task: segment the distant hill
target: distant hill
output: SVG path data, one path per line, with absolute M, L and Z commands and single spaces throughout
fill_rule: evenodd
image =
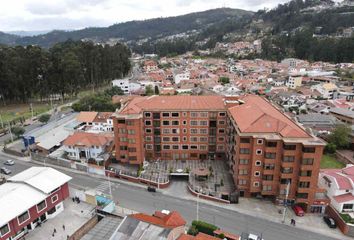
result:
M 0 35 L 0 43 L 26 45 L 33 44 L 45 47 L 50 47 L 56 43 L 65 41 L 69 39 L 76 40 L 80 40 L 84 39 L 101 41 L 110 39 L 111 38 L 117 38 L 126 42 L 129 41 L 135 41 L 147 39 L 156 39 L 178 34 L 190 32 L 198 32 L 220 22 L 230 19 L 236 20 L 245 16 L 249 16 L 253 15 L 253 12 L 238 9 L 222 8 L 173 17 L 159 18 L 141 21 L 131 21 L 117 24 L 107 27 L 92 27 L 74 31 L 53 31 L 48 33 L 35 36 L 15 37 L 13 35 L 7 34 Z
M 2 32 L 0 32 L 0 44 L 12 45 L 16 44 L 16 40 L 20 37 L 16 35 L 15 35 Z

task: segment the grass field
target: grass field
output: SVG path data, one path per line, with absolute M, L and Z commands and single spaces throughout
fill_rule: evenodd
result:
M 4 123 L 6 123 L 15 119 L 23 117 L 26 119 L 30 118 L 32 114 L 30 109 L 30 105 L 28 104 L 10 104 L 12 105 L 0 106 L 0 114 L 2 119 Z M 43 113 L 49 110 L 50 110 L 50 104 L 46 103 L 36 103 L 38 104 L 33 104 L 33 114 L 36 115 Z
M 336 160 L 335 156 L 333 155 L 324 154 L 321 161 L 320 168 L 323 169 L 329 169 L 327 168 L 334 169 L 338 168 L 337 169 L 345 167 L 345 164 L 342 163 Z

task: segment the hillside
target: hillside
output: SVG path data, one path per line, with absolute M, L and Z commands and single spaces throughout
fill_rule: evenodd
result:
M 69 39 L 76 40 L 84 39 L 98 41 L 105 41 L 111 38 L 119 39 L 125 42 L 132 41 L 136 41 L 150 39 L 157 39 L 179 34 L 194 34 L 199 32 L 208 27 L 221 22 L 227 19 L 239 19 L 245 16 L 250 16 L 254 13 L 245 10 L 225 8 L 221 8 L 200 12 L 173 17 L 159 18 L 142 21 L 133 21 L 122 23 L 112 25 L 112 26 L 100 28 L 87 28 L 75 31 L 53 31 L 46 34 L 30 37 L 17 37 L 14 42 L 13 35 L 8 34 L 0 35 L 0 43 L 26 45 L 33 44 L 45 47 L 50 47 L 56 43 L 65 41 Z

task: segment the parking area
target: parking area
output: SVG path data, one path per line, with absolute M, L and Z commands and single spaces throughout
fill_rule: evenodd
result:
M 94 206 L 88 204 L 83 202 L 77 203 L 73 202 L 70 197 L 64 203 L 64 211 L 62 212 L 54 218 L 48 220 L 39 227 L 28 233 L 25 237 L 26 240 L 65 240 L 71 235 L 79 228 L 91 218 L 94 210 Z M 53 236 L 54 230 L 56 228 L 56 232 Z

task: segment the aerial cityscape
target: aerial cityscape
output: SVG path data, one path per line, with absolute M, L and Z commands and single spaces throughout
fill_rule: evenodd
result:
M 57 0 L 49 1 L 25 0 L 21 2 L 3 2 L 0 11 L 0 240 L 291 240 L 354 240 L 354 0 L 316 0 L 218 1 L 184 0 L 161 1 L 121 0 L 85 1 Z

